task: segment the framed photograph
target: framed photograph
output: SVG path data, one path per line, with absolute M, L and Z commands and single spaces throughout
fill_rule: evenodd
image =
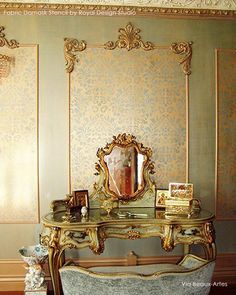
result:
M 169 190 L 167 189 L 157 189 L 156 195 L 156 199 L 155 206 L 157 208 L 165 208 L 165 201 L 168 197 L 169 199 Z
M 170 196 L 171 198 L 184 199 L 191 200 L 193 197 L 193 184 L 189 183 L 169 183 L 169 188 Z
M 88 190 L 80 190 L 78 191 L 73 191 L 73 207 L 76 208 L 78 207 L 81 208 L 85 206 L 88 208 L 89 206 L 89 199 Z

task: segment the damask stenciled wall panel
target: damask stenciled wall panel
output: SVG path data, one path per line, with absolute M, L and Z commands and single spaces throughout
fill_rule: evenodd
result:
M 33 223 L 38 222 L 39 215 L 38 212 L 38 105 L 38 49 L 37 45 L 20 45 L 19 48 L 11 49 L 5 46 L 0 48 L 0 53 L 9 56 L 14 56 L 14 63 L 8 76 L 1 79 L 0 90 L 0 164 L 0 223 Z
M 216 51 L 216 68 L 217 102 L 217 144 L 216 173 L 216 215 L 217 219 L 222 219 L 231 220 L 236 219 L 236 142 L 236 49 L 220 49 Z
M 152 147 L 156 173 L 154 177 L 158 187 L 167 188 L 170 181 L 185 182 L 188 176 L 187 137 L 187 116 L 186 101 L 188 94 L 186 90 L 186 85 L 190 71 L 187 63 L 179 65 L 180 57 L 171 46 L 161 47 L 155 46 L 147 51 L 143 45 L 138 48 L 128 48 L 128 43 L 124 46 L 117 41 L 105 44 L 113 50 L 106 49 L 102 46 L 91 45 L 87 44 L 84 49 L 81 42 L 78 57 L 78 63 L 72 64 L 68 71 L 71 71 L 69 79 L 70 87 L 70 118 L 71 186 L 71 190 L 86 188 L 92 189 L 94 179 L 94 164 L 97 160 L 96 153 L 98 148 L 103 146 L 111 140 L 112 136 L 124 132 L 134 134 L 145 146 Z

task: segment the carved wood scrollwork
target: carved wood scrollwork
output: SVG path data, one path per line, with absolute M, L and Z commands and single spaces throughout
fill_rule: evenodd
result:
M 141 237 L 141 233 L 139 231 L 131 230 L 127 232 L 127 235 L 128 239 L 133 240 L 140 239 Z
M 143 42 L 140 35 L 138 34 L 142 31 L 140 29 L 136 28 L 130 23 L 128 23 L 125 28 L 120 28 L 118 31 L 120 34 L 117 41 L 108 41 L 108 42 L 104 44 L 104 49 L 112 50 L 118 48 L 122 49 L 126 49 L 129 51 L 133 49 L 137 49 L 142 48 L 142 49 L 147 51 L 155 49 L 155 48 L 154 44 L 148 41 L 147 42 Z
M 169 252 L 173 250 L 174 246 L 174 239 L 173 234 L 174 226 L 172 225 L 168 225 L 170 226 L 166 226 L 165 230 L 165 234 L 162 239 L 161 241 L 162 247 L 165 251 Z
M 86 43 L 84 40 L 80 41 L 79 41 L 76 39 L 69 38 L 65 38 L 64 41 L 65 41 L 64 46 L 64 54 L 66 61 L 66 69 L 67 73 L 71 73 L 73 71 L 75 62 L 79 61 L 78 60 L 77 56 L 76 58 L 76 53 L 79 52 L 81 52 L 86 49 Z
M 179 61 L 180 65 L 182 65 L 182 69 L 185 75 L 190 75 L 191 73 L 191 66 L 192 50 L 192 46 L 193 42 L 182 42 L 178 43 L 172 43 L 171 48 L 172 52 L 179 55 L 184 56 L 182 60 Z
M 11 49 L 13 49 L 19 47 L 19 43 L 15 40 L 14 39 L 8 40 L 6 39 L 5 35 L 6 34 L 2 32 L 6 29 L 2 26 L 0 26 L 0 47 L 6 46 L 7 47 Z
M 105 247 L 104 243 L 107 237 L 106 234 L 105 230 L 102 228 L 90 228 L 89 230 L 88 228 L 86 232 L 89 237 L 90 242 L 89 247 L 93 252 L 95 254 L 99 255 L 102 253 L 103 253 Z
M 86 238 L 86 232 L 79 232 L 66 230 L 65 232 L 64 230 L 62 237 L 61 242 L 64 248 L 71 248 L 69 249 L 75 248 L 79 249 L 84 247 L 88 245 L 88 241 L 84 239 Z
M 209 222 L 205 224 L 204 227 L 206 238 L 207 236 L 208 243 L 210 243 L 210 244 L 215 242 L 215 230 L 212 222 Z

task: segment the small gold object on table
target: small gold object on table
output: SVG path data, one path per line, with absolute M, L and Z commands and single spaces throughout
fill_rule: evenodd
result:
M 166 200 L 169 199 L 169 190 L 167 189 L 157 189 L 156 194 L 156 196 L 155 207 L 159 209 L 165 209 L 166 205 Z
M 115 208 L 118 208 L 119 204 L 118 200 L 111 198 L 109 199 L 105 199 L 101 201 L 101 208 L 105 210 L 107 213 L 109 215 L 111 211 Z
M 189 216 L 196 212 L 200 211 L 200 202 L 198 199 L 194 199 L 193 196 L 193 184 L 189 183 L 170 183 L 169 186 L 169 198 L 165 200 L 166 215 L 185 215 Z

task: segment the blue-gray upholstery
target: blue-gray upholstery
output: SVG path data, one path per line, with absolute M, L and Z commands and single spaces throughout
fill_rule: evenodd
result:
M 65 266 L 60 269 L 60 273 L 64 295 L 139 295 L 194 295 L 205 295 L 209 293 L 211 284 L 211 280 L 215 264 L 215 261 L 207 261 L 190 254 L 184 257 L 180 263 L 176 265 L 166 264 L 160 264 L 140 266 L 96 267 L 88 269 L 76 266 Z

